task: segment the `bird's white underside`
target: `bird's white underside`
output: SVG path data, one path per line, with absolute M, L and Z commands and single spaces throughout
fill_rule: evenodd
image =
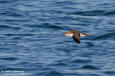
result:
M 80 33 L 80 36 L 84 36 L 83 37 L 87 35 Z
M 70 36 L 70 37 L 74 35 L 72 34 L 65 34 L 66 36 Z
M 73 36 L 73 34 L 64 34 L 67 36 Z M 83 36 L 87 36 L 81 33 L 80 34 L 80 35 L 80 36 L 85 37 Z

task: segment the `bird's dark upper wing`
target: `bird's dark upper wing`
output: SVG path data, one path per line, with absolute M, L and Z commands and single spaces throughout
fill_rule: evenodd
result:
M 80 44 L 80 34 L 76 35 L 77 34 L 73 35 L 73 37 L 74 41 Z

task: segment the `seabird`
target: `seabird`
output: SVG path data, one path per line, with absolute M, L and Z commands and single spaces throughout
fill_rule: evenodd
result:
M 65 34 L 64 35 L 73 37 L 73 40 L 78 43 L 80 44 L 80 36 L 84 36 L 83 37 L 88 35 L 86 34 L 76 30 L 72 30 L 68 32 L 63 33 Z

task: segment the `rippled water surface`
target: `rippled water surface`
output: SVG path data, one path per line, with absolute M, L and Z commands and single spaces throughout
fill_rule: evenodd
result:
M 0 0 L 0 76 L 115 76 L 115 22 L 115 1 L 113 0 Z M 86 37 L 82 37 L 81 40 L 81 44 L 76 44 L 71 37 L 68 37 L 64 36 L 64 32 L 71 30 L 69 29 L 79 30 L 88 34 L 88 36 Z

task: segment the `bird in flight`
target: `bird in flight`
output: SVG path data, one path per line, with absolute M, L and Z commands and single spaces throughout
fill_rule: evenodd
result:
M 71 36 L 75 42 L 79 43 L 80 45 L 80 36 L 84 36 L 83 37 L 88 35 L 86 34 L 76 30 L 72 30 L 68 32 L 63 33 L 65 34 L 63 35 L 70 36 Z

